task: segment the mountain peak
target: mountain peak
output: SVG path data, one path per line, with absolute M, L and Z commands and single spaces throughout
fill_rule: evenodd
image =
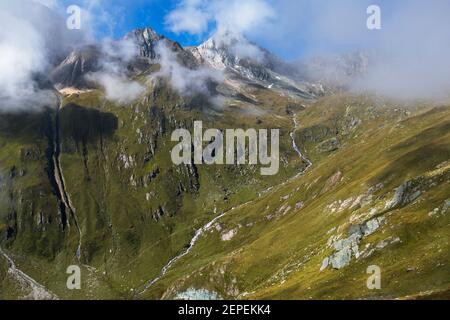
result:
M 267 51 L 252 43 L 243 35 L 228 31 L 222 31 L 216 33 L 202 44 L 192 50 L 193 54 L 201 60 L 207 63 L 216 69 L 222 70 L 229 69 L 235 69 L 242 64 L 259 64 L 266 65 L 270 59 L 269 54 Z
M 129 40 L 133 40 L 139 48 L 141 56 L 146 57 L 153 59 L 156 59 L 155 46 L 159 40 L 160 41 L 163 37 L 155 32 L 152 28 L 146 27 L 147 28 L 136 29 L 132 30 L 132 31 L 125 35 L 124 39 Z
M 146 28 L 138 28 L 131 31 L 124 37 L 127 38 L 135 36 L 133 37 L 140 37 L 145 40 L 147 41 L 151 41 L 151 40 L 155 41 L 160 39 L 161 37 L 155 30 L 149 27 L 144 27 Z

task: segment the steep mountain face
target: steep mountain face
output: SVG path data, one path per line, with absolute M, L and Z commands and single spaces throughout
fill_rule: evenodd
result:
M 260 99 L 276 101 L 270 113 L 262 111 L 261 106 L 253 105 L 261 111 L 257 119 L 240 105 L 218 111 L 204 100 L 187 100 L 172 89 L 167 81 L 147 82 L 144 77 L 158 71 L 156 61 L 145 58 L 149 67 L 141 78 L 139 73 L 131 74 L 146 87 L 146 91 L 139 100 L 127 105 L 116 104 L 103 99 L 103 93 L 94 86 L 63 96 L 61 106 L 55 98 L 55 104 L 36 114 L 4 114 L 0 122 L 0 138 L 2 146 L 1 169 L 2 176 L 0 227 L 1 240 L 6 256 L 14 262 L 14 267 L 26 274 L 59 297 L 82 297 L 86 298 L 129 297 L 148 280 L 158 275 L 163 265 L 185 247 L 196 228 L 211 219 L 217 212 L 229 209 L 233 205 L 250 199 L 276 180 L 280 182 L 303 164 L 294 151 L 287 131 L 282 132 L 280 144 L 283 164 L 278 177 L 270 178 L 259 175 L 260 166 L 176 166 L 171 162 L 170 152 L 175 143 L 170 141 L 171 133 L 179 127 L 193 130 L 193 120 L 203 120 L 205 124 L 224 129 L 236 126 L 241 128 L 290 127 L 291 121 L 286 115 L 287 108 L 295 108 L 297 102 L 269 91 Z M 102 58 L 95 47 L 69 56 L 58 70 L 68 75 L 66 85 L 78 86 L 85 73 L 101 70 Z M 89 291 L 66 292 L 65 268 L 73 264 L 83 265 L 83 274 L 92 287 Z M 196 66 L 197 62 L 192 55 L 174 42 L 161 38 L 176 52 L 180 64 Z M 31 287 L 19 285 L 17 297 L 27 296 Z M 2 274 L 2 286 L 10 287 L 15 280 Z M 8 273 L 13 265 L 6 263 L 4 271 Z M 102 280 L 100 274 L 107 275 L 108 280 Z
M 312 99 L 324 94 L 324 88 L 318 83 L 311 83 L 295 81 L 289 78 L 288 69 L 288 65 L 264 49 L 260 48 L 243 37 L 228 33 L 223 34 L 217 34 L 199 46 L 189 49 L 199 62 L 204 63 L 215 69 L 225 72 L 231 80 L 236 80 L 259 85 L 284 93 L 290 94 L 305 99 Z
M 121 66 L 128 76 L 135 76 L 145 72 L 154 64 L 158 64 L 159 58 L 156 49 L 159 44 L 163 44 L 175 53 L 180 63 L 189 68 L 196 68 L 198 65 L 196 60 L 189 51 L 183 49 L 178 43 L 159 35 L 152 28 L 145 28 L 131 31 L 120 40 L 107 43 L 107 48 L 102 45 L 95 44 L 82 47 L 72 52 L 58 65 L 53 69 L 50 75 L 50 79 L 55 85 L 59 89 L 70 87 L 81 89 L 92 88 L 96 85 L 86 77 L 91 73 L 104 71 L 108 64 L 113 63 Z M 120 56 L 121 50 L 136 51 L 127 54 L 133 56 L 124 61 Z
M 74 51 L 55 68 L 51 73 L 50 78 L 57 88 L 75 87 L 81 89 L 89 87 L 88 82 L 85 77 L 88 73 L 98 71 L 100 68 L 99 61 L 102 56 L 101 51 L 97 46 L 88 46 L 75 51 Z
M 275 57 L 265 50 L 251 43 L 241 36 L 235 36 L 231 34 L 216 35 L 197 47 L 190 49 L 200 61 L 206 62 L 211 66 L 217 69 L 224 70 L 228 69 L 235 70 L 242 69 L 243 75 L 247 71 L 247 76 L 262 80 L 267 80 L 269 76 L 267 70 L 274 69 L 277 62 Z
M 160 58 L 158 55 L 157 48 L 158 44 L 163 44 L 173 52 L 176 53 L 178 59 L 181 64 L 189 68 L 193 68 L 197 67 L 196 61 L 189 51 L 184 49 L 180 44 L 167 38 L 163 35 L 158 35 L 153 29 L 149 28 L 145 28 L 143 29 L 137 29 L 132 31 L 125 36 L 123 40 L 131 40 L 137 47 L 141 57 L 149 58 L 151 60 L 156 63 L 158 63 Z
M 186 49 L 149 29 L 134 30 L 124 38 L 136 43 L 139 56 L 126 62 L 124 75 L 140 83 L 146 91 L 132 103 L 109 102 L 97 84 L 86 82 L 85 74 L 103 70 L 102 46 L 85 47 L 69 55 L 52 73 L 54 83 L 60 88 L 71 86 L 84 90 L 55 95 L 54 104 L 37 112 L 1 113 L 0 121 L 0 298 L 81 298 L 162 299 L 201 297 L 206 298 L 392 298 L 449 294 L 449 212 L 450 106 L 408 105 L 368 96 L 332 95 L 317 84 L 292 79 L 282 63 L 270 54 L 241 38 L 211 39 L 198 47 Z M 276 176 L 260 176 L 260 166 L 174 165 L 169 154 L 175 144 L 170 136 L 175 129 L 185 128 L 192 132 L 195 120 L 203 121 L 204 128 L 280 129 L 280 171 Z M 223 72 L 225 82 L 213 85 L 225 102 L 219 108 L 208 100 L 182 96 L 167 79 L 147 81 L 160 70 L 157 45 L 162 42 L 174 52 L 179 64 L 190 70 L 207 67 Z M 374 292 L 366 288 L 367 268 L 370 264 L 382 267 L 383 290 Z M 82 271 L 82 290 L 67 290 L 67 270 L 69 265 L 79 265 Z M 355 64 L 350 73 L 359 72 L 359 64 Z
M 125 39 L 128 40 L 129 39 L 134 41 L 138 47 L 141 56 L 146 57 L 152 59 L 156 59 L 156 54 L 155 49 L 157 44 L 163 37 L 159 35 L 153 30 L 149 28 L 142 29 L 137 29 L 132 31 L 125 36 Z

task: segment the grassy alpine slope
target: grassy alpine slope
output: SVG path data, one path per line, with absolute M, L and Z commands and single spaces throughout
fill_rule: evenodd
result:
M 30 114 L 2 115 L 0 122 L 0 168 L 2 187 L 0 191 L 0 230 L 2 247 L 20 269 L 59 298 L 128 298 L 147 299 L 174 298 L 200 290 L 226 298 L 278 298 L 297 299 L 320 298 L 398 298 L 448 290 L 450 277 L 448 266 L 450 123 L 450 107 L 414 107 L 365 96 L 331 95 L 316 102 L 295 100 L 262 87 L 247 87 L 245 92 L 251 99 L 235 99 L 222 108 L 212 108 L 207 101 L 183 99 L 163 84 L 148 84 L 148 91 L 134 103 L 123 105 L 106 102 L 101 91 L 93 90 L 65 96 L 59 116 L 59 128 L 55 128 L 56 106 Z M 207 128 L 281 128 L 280 173 L 274 177 L 260 177 L 259 168 L 246 166 L 174 166 L 170 159 L 170 132 L 179 127 L 192 128 L 194 120 L 202 120 Z M 63 211 L 53 176 L 52 157 L 56 131 L 62 147 L 59 158 L 65 190 L 75 213 L 66 212 L 67 226 L 63 228 Z M 30 288 L 11 277 L 5 259 L 0 258 L 0 298 L 30 298 Z M 174 263 L 164 276 L 141 294 L 145 284 L 156 278 L 171 259 L 183 252 L 196 231 L 222 212 L 229 212 L 201 237 L 189 253 Z M 73 263 L 82 266 L 82 290 L 66 290 L 66 268 Z M 368 265 L 379 265 L 382 271 L 382 291 L 369 291 L 366 286 Z M 300 125 L 295 132 L 296 143 L 314 164 L 305 175 L 290 179 L 307 168 L 294 149 L 289 135 L 294 129 L 293 115 Z
M 180 260 L 166 276 L 147 292 L 147 298 L 174 298 L 181 292 L 192 292 L 201 288 L 216 292 L 223 298 L 303 299 L 386 298 L 421 297 L 425 296 L 448 297 L 449 283 L 449 228 L 450 162 L 450 107 L 439 107 L 416 110 L 388 105 L 371 98 L 335 96 L 323 99 L 297 115 L 304 127 L 297 132 L 297 140 L 314 162 L 313 168 L 304 176 L 274 190 L 256 201 L 225 216 L 200 240 L 190 255 Z M 351 236 L 352 226 L 364 224 L 375 219 L 381 222 L 357 242 L 358 259 L 352 250 L 351 260 L 337 270 L 329 266 L 321 271 L 323 261 L 337 251 L 334 244 Z M 373 291 L 366 288 L 367 266 L 378 265 L 382 272 L 382 289 Z M 323 150 L 323 142 L 337 138 L 340 146 L 332 152 Z M 398 186 L 409 185 L 404 192 L 398 192 Z
M 193 119 L 202 120 L 210 127 L 222 128 L 270 126 L 276 128 L 288 127 L 293 124 L 286 112 L 287 108 L 296 108 L 291 100 L 273 94 L 273 105 L 280 110 L 269 113 L 261 111 L 257 119 L 251 114 L 245 114 L 238 106 L 225 110 L 206 112 L 201 104 L 189 105 L 164 85 L 158 88 L 152 88 L 136 103 L 124 106 L 109 103 L 104 100 L 100 91 L 92 91 L 65 97 L 59 116 L 59 127 L 61 147 L 60 163 L 66 192 L 75 212 L 74 216 L 68 214 L 66 227 L 62 228 L 61 202 L 58 198 L 52 178 L 49 145 L 53 142 L 52 121 L 55 117 L 55 110 L 37 112 L 29 128 L 19 128 L 11 135 L 11 125 L 22 120 L 21 115 L 9 122 L 5 117 L 2 126 L 3 161 L 2 166 L 6 188 L 2 188 L 2 233 L 5 250 L 22 270 L 50 289 L 60 298 L 129 298 L 134 296 L 134 290 L 158 274 L 165 263 L 182 250 L 195 230 L 214 217 L 216 213 L 255 197 L 259 191 L 272 185 L 274 178 L 259 176 L 259 168 L 224 166 L 175 167 L 170 160 L 170 151 L 175 144 L 169 141 L 171 132 L 178 127 L 192 128 Z M 292 174 L 301 164 L 290 144 L 288 130 L 282 132 L 281 143 L 284 164 L 275 180 L 281 181 Z M 66 287 L 66 267 L 77 263 L 82 267 L 86 290 L 68 291 Z M 20 136 L 29 136 L 29 146 Z M 80 242 L 80 256 L 76 254 Z M 24 160 L 23 154 L 30 156 Z

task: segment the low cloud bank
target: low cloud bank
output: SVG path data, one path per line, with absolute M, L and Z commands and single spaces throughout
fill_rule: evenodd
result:
M 141 95 L 144 91 L 144 87 L 137 82 L 133 81 L 129 81 L 127 77 L 116 74 L 102 72 L 89 75 L 89 79 L 97 82 L 103 87 L 105 91 L 105 95 L 106 99 L 120 103 L 128 103 L 133 101 Z
M 392 1 L 388 0 L 348 0 L 344 2 L 340 0 L 281 0 L 277 1 L 265 0 L 236 1 L 216 0 L 180 0 L 174 10 L 167 15 L 166 24 L 169 30 L 178 33 L 186 33 L 204 38 L 209 37 L 212 33 L 225 34 L 224 30 L 247 36 L 251 40 L 293 61 L 312 57 L 341 55 L 357 51 L 362 52 L 370 51 L 371 55 L 364 77 L 351 78 L 350 88 L 354 90 L 365 90 L 393 97 L 411 99 L 429 98 L 438 99 L 450 96 L 450 20 L 448 16 L 450 5 L 449 0 L 437 0 L 433 1 L 419 0 Z M 381 8 L 382 30 L 368 30 L 366 22 L 368 17 L 367 8 L 375 4 Z M 241 48 L 238 52 L 251 57 L 258 57 L 258 52 Z M 330 70 L 322 72 L 336 76 L 341 70 L 332 70 L 337 67 L 330 64 Z M 347 81 L 345 73 L 341 81 Z
M 83 21 L 82 30 L 69 30 L 66 26 L 66 16 L 59 15 L 66 12 L 62 7 L 62 2 L 57 0 L 1 0 L 0 8 L 0 110 L 9 111 L 38 109 L 45 106 L 53 106 L 56 102 L 54 89 L 47 77 L 51 70 L 71 52 L 89 44 L 96 42 L 94 35 L 95 22 L 110 20 L 100 1 L 92 0 L 86 0 L 82 11 Z M 100 85 L 104 87 L 108 99 L 120 102 L 128 102 L 136 98 L 143 91 L 143 87 L 136 82 L 127 80 L 125 64 L 138 54 L 136 45 L 130 41 L 115 41 L 104 39 L 101 43 L 101 72 L 89 75 L 89 79 L 98 81 Z
M 100 67 L 101 71 L 87 75 L 88 80 L 94 81 L 100 84 L 105 89 L 105 96 L 108 100 L 120 103 L 128 103 L 133 101 L 139 97 L 146 89 L 139 82 L 128 79 L 127 74 L 127 65 L 134 59 L 139 56 L 139 51 L 135 42 L 130 39 L 115 41 L 107 39 L 102 42 L 101 48 L 102 56 Z
M 0 2 L 0 110 L 10 110 L 36 108 L 54 103 L 55 98 L 43 76 L 49 69 L 54 61 L 68 53 L 72 43 L 78 43 L 82 41 L 82 35 L 77 32 L 70 33 L 66 31 L 64 22 L 47 7 L 34 2 L 24 0 L 6 1 Z

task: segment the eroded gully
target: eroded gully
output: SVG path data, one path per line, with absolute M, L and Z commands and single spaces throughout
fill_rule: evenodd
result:
M 69 193 L 67 192 L 65 180 L 61 164 L 61 150 L 60 127 L 60 111 L 62 108 L 62 100 L 59 94 L 55 94 L 58 102 L 55 117 L 54 125 L 52 130 L 53 134 L 51 135 L 53 138 L 52 146 L 53 151 L 51 156 L 53 164 L 52 169 L 53 179 L 55 183 L 56 193 L 60 202 L 61 218 L 64 229 L 66 223 L 68 226 L 67 212 L 72 218 L 79 237 L 77 249 L 75 254 L 78 261 L 80 262 L 81 258 L 82 233 L 78 221 L 75 208 L 72 203 Z

